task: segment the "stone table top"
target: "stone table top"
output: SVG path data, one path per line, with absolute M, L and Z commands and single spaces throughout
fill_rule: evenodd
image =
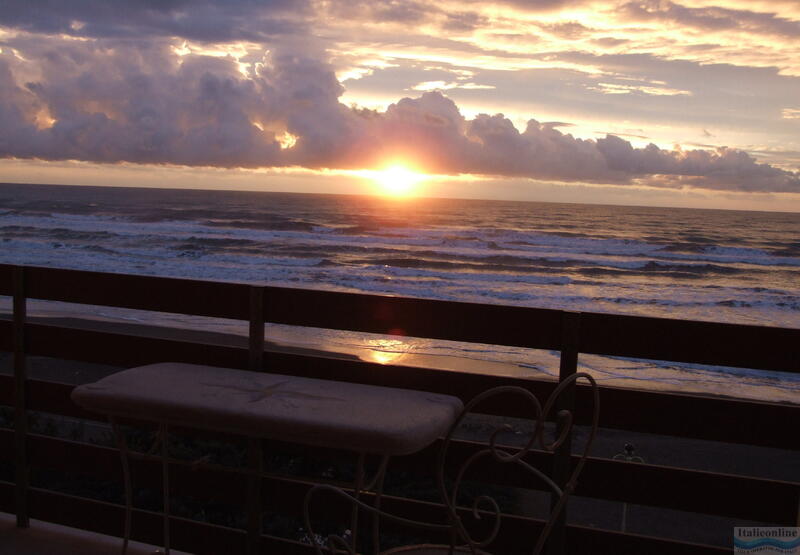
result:
M 157 421 L 171 424 L 310 445 L 389 455 L 402 455 L 419 451 L 444 434 L 464 406 L 457 397 L 410 390 L 180 363 L 160 363 L 125 370 L 73 389 L 72 398 L 77 404 L 89 410 L 120 417 Z

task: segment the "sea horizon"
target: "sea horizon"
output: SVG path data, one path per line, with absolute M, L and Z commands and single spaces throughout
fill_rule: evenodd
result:
M 167 186 L 143 184 L 139 185 L 117 185 L 112 183 L 100 185 L 81 183 L 59 183 L 25 182 L 13 181 L 15 182 L 0 182 L 0 186 L 65 187 L 93 188 L 99 190 L 114 189 L 182 191 L 225 192 L 269 193 L 315 197 L 363 197 L 380 199 L 395 203 L 412 203 L 416 201 L 439 200 L 451 200 L 481 203 L 516 203 L 599 206 L 625 208 L 692 210 L 710 212 L 759 213 L 794 215 L 800 215 L 800 211 L 788 211 L 773 209 L 762 210 L 719 207 L 714 208 L 691 206 L 640 204 L 628 204 L 597 202 L 581 202 L 521 199 L 504 199 L 477 197 L 442 196 L 427 196 L 423 194 L 407 197 L 388 197 L 381 191 L 358 193 L 332 192 L 310 192 L 281 189 L 268 189 L 227 187 L 195 186 Z

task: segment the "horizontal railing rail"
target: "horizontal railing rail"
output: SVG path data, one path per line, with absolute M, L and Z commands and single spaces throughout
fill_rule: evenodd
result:
M 739 367 L 800 373 L 800 330 L 792 329 L 454 302 L 90 272 L 0 264 L 0 295 L 15 296 L 15 318 L 0 321 L 0 350 L 15 352 L 15 377 L 0 375 L 0 405 L 16 406 L 19 424 L 15 433 L 0 430 L 0 461 L 11 457 L 17 469 L 17 484 L 0 484 L 0 509 L 24 514 L 119 536 L 120 506 L 27 487 L 27 468 L 53 467 L 64 472 L 94 460 L 100 475 L 115 469 L 116 450 L 30 434 L 19 415 L 31 410 L 92 420 L 99 418 L 76 407 L 69 398 L 72 385 L 28 379 L 20 362 L 28 355 L 129 366 L 169 360 L 242 368 L 455 394 L 465 400 L 495 385 L 522 385 L 545 397 L 555 388 L 555 382 L 412 367 L 388 366 L 361 361 L 263 350 L 263 323 L 273 323 L 562 351 L 561 376 L 573 371 L 579 353 Z M 799 483 L 591 458 L 576 494 L 586 497 L 784 525 L 798 523 Z M 800 406 L 717 397 L 602 387 L 601 427 L 796 450 L 800 443 L 791 423 L 800 421 Z M 26 298 L 244 320 L 250 321 L 250 336 L 193 340 L 191 335 L 172 337 L 151 329 L 106 330 L 80 324 L 27 318 L 24 311 Z M 616 553 L 717 553 L 725 550 L 672 540 L 570 526 L 568 552 L 603 546 Z M 244 478 L 222 478 L 221 470 L 193 471 L 175 462 L 175 486 L 217 500 L 243 488 Z M 173 518 L 177 538 L 187 532 L 184 548 L 210 554 L 223 537 L 231 545 L 245 545 L 244 532 Z M 432 469 L 436 446 L 401 461 L 400 468 L 413 473 Z M 137 510 L 135 518 L 145 532 L 137 539 L 159 543 L 157 515 Z M 262 544 L 284 553 L 311 553 L 307 545 L 262 535 Z M 297 493 L 298 484 L 288 479 L 266 475 L 264 491 Z M 588 390 L 578 386 L 574 408 L 577 422 L 587 422 Z M 525 407 L 511 404 L 486 407 L 485 412 L 505 416 L 525 416 Z M 438 511 L 414 500 L 393 500 L 400 512 Z M 511 519 L 502 537 L 511 542 L 532 522 Z M 231 485 L 222 492 L 207 491 L 211 479 Z M 493 481 L 515 487 L 527 487 L 512 476 Z M 467 456 L 475 447 L 463 440 L 453 447 Z M 156 468 L 140 472 L 144 480 L 158 481 Z M 53 511 L 53 505 L 69 511 L 69 517 Z M 553 456 L 539 453 L 540 464 Z M 102 518 L 91 517 L 107 509 Z
M 626 462 L 590 457 L 575 494 L 584 497 L 655 506 L 694 513 L 707 514 L 789 526 L 795 523 L 794 513 L 800 494 L 800 483 L 749 477 L 644 464 L 631 465 Z M 94 476 L 109 479 L 117 478 L 119 455 L 116 449 L 34 434 L 30 434 L 29 450 L 31 457 L 39 462 L 36 467 L 78 474 L 90 472 Z M 238 471 L 239 479 L 227 468 L 201 470 L 190 463 L 177 464 L 171 484 L 173 492 L 190 496 L 207 489 L 202 496 L 210 500 L 234 504 L 241 503 L 245 496 L 244 470 Z M 429 477 L 441 444 L 437 443 L 422 452 L 393 461 L 391 469 Z M 536 488 L 522 471 L 498 475 L 489 472 L 482 474 L 478 465 L 475 475 L 489 477 L 493 484 L 519 488 Z M 140 461 L 133 465 L 138 485 L 158 488 L 161 478 L 159 466 Z M 479 444 L 465 440 L 457 440 L 450 447 L 454 460 L 464 460 L 481 448 Z M 13 462 L 13 433 L 0 429 L 0 461 Z M 541 468 L 546 468 L 552 456 L 541 451 L 527 460 Z M 277 442 L 266 442 L 268 452 L 292 453 L 291 447 Z M 348 454 L 319 450 L 317 455 L 326 460 L 346 459 Z M 201 437 L 206 440 L 215 436 L 204 432 Z M 265 499 L 265 506 L 276 503 L 274 499 Z M 206 488 L 208 483 L 213 483 L 215 488 Z M 702 490 L 703 496 L 691 494 Z
M 32 517 L 50 522 L 114 536 L 121 536 L 124 508 L 120 505 L 34 488 L 30 490 Z M 568 529 L 568 553 L 613 553 L 619 555 L 672 555 L 676 553 L 683 555 L 714 555 L 731 552 L 725 548 L 668 540 L 660 538 L 570 525 Z M 242 530 L 171 516 L 170 521 L 172 543 L 175 548 L 200 555 L 217 555 L 221 553 L 244 553 L 246 536 Z M 513 538 L 526 538 L 536 535 L 536 521 L 505 515 L 499 538 L 509 538 L 498 546 L 508 555 L 524 552 Z M 161 514 L 135 508 L 132 521 L 132 539 L 156 545 L 161 542 Z M 310 544 L 271 536 L 261 535 L 260 549 L 268 553 L 312 555 L 314 551 Z M 13 484 L 0 482 L 0 511 L 13 511 Z M 415 502 L 412 514 L 418 515 L 428 508 L 424 502 Z M 389 499 L 385 506 L 389 510 L 395 510 Z
M 533 308 L 274 287 L 263 287 L 263 309 L 266 322 L 384 334 L 391 333 L 415 337 L 554 350 L 560 350 L 563 343 L 561 331 L 565 311 Z M 795 329 L 598 313 L 581 313 L 579 352 L 584 353 L 800 373 L 800 329 Z M 24 267 L 27 298 L 246 320 L 250 317 L 250 285 L 36 267 Z M 13 295 L 12 276 L 14 266 L 0 265 L 0 294 Z

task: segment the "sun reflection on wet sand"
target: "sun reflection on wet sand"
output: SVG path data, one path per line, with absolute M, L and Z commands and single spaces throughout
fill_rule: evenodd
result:
M 366 342 L 366 350 L 362 358 L 367 361 L 385 365 L 397 363 L 413 349 L 413 345 L 408 344 L 401 340 L 393 339 L 373 339 Z

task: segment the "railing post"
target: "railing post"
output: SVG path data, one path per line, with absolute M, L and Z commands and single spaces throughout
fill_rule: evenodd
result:
M 246 551 L 248 555 L 257 555 L 260 550 L 263 510 L 261 496 L 261 478 L 263 463 L 262 441 L 258 438 L 249 438 L 248 443 L 247 514 L 247 546 Z M 252 286 L 250 290 L 249 323 L 249 357 L 248 368 L 253 371 L 263 371 L 264 335 L 265 331 L 264 306 L 264 287 Z
M 28 502 L 29 472 L 27 450 L 28 419 L 27 410 L 27 369 L 25 332 L 27 316 L 26 285 L 25 280 L 25 268 L 17 265 L 13 270 L 12 282 L 13 286 L 13 345 L 14 381 L 15 385 L 14 400 L 15 415 L 14 419 L 15 435 L 15 482 L 16 522 L 18 527 L 25 528 L 29 527 Z
M 263 371 L 264 336 L 264 327 L 265 323 L 264 314 L 264 291 L 263 287 L 255 286 L 250 286 L 249 323 L 249 348 L 248 369 L 254 371 Z
M 564 381 L 577 372 L 580 332 L 580 312 L 563 311 L 562 316 L 559 382 Z M 561 446 L 554 452 L 553 459 L 552 478 L 557 485 L 563 488 L 566 484 L 570 474 L 570 467 L 572 447 L 572 434 L 570 430 Z M 566 526 L 567 516 L 566 506 L 556 520 L 547 545 L 547 555 L 560 555 L 566 552 Z M 571 384 L 558 398 L 555 407 L 557 411 L 566 410 L 574 414 L 575 408 L 575 385 Z M 561 429 L 557 424 L 556 435 L 560 435 Z M 556 501 L 554 496 L 551 501 L 554 506 Z

